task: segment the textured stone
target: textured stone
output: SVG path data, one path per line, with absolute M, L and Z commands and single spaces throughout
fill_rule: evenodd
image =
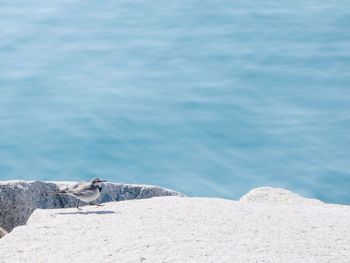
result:
M 146 199 L 107 203 L 102 207 L 88 206 L 79 211 L 73 208 L 59 209 L 36 209 L 25 226 L 16 227 L 13 231 L 0 240 L 0 263 L 19 263 L 48 262 L 53 263 L 72 262 L 76 263 L 97 262 L 109 263 L 138 262 L 191 262 L 278 263 L 350 263 L 350 206 L 324 204 L 320 205 L 304 204 L 267 205 L 260 203 L 248 203 L 216 198 L 185 198 L 171 196 Z M 279 192 L 272 189 L 271 195 Z
M 325 203 L 315 199 L 304 198 L 292 192 L 285 189 L 279 188 L 266 187 L 262 187 L 253 189 L 239 199 L 241 203 L 256 203 L 272 205 L 288 205 L 286 204 L 293 205 L 321 205 Z
M 61 195 L 57 196 L 49 193 L 75 184 L 72 182 L 51 182 L 33 181 L 29 182 L 23 181 L 6 181 L 4 182 L 0 182 L 0 226 L 10 231 L 16 226 L 25 224 L 34 210 L 38 208 L 44 209 L 51 208 L 64 208 L 75 207 L 77 203 L 81 206 L 87 205 L 85 203 L 78 201 L 74 197 Z M 166 196 L 183 195 L 177 192 L 155 186 L 119 184 L 111 183 L 105 183 L 102 191 L 101 196 L 97 202 L 102 203 L 113 201 L 119 201 L 124 200 L 149 198 L 157 196 Z

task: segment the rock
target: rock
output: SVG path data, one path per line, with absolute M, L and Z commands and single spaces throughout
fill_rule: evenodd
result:
M 348 263 L 350 258 L 350 207 L 339 205 L 315 205 L 305 202 L 303 206 L 295 202 L 282 202 L 286 205 L 267 205 L 257 202 L 248 203 L 216 198 L 182 198 L 174 196 L 106 203 L 103 207 L 88 206 L 79 211 L 73 208 L 61 209 L 37 209 L 30 218 L 25 226 L 18 227 L 0 240 L 0 262 L 6 263 L 19 262 L 77 262 L 231 262 L 243 263 L 269 262 L 288 263 L 311 262 L 324 263 L 329 262 Z M 269 197 L 280 191 L 271 190 Z
M 73 185 L 73 182 L 52 182 L 32 181 L 28 182 L 24 181 L 6 181 L 4 182 L 0 182 L 0 226 L 1 226 L 10 231 L 15 227 L 26 223 L 29 217 L 35 209 L 39 208 L 43 209 L 52 208 L 61 208 L 76 207 L 77 200 L 74 197 L 61 195 L 57 196 L 49 194 L 49 192 L 56 191 L 62 188 Z M 177 192 L 155 186 L 137 185 L 106 183 L 103 188 L 101 195 L 97 203 L 124 200 L 150 198 L 156 196 L 183 195 Z M 87 205 L 79 201 L 80 206 Z
M 0 238 L 1 238 L 7 234 L 8 234 L 8 232 L 2 228 L 0 226 Z
M 242 203 L 255 203 L 271 205 L 321 205 L 325 203 L 315 199 L 304 198 L 292 192 L 285 189 L 279 188 L 266 187 L 257 188 L 253 189 L 243 196 L 238 200 Z

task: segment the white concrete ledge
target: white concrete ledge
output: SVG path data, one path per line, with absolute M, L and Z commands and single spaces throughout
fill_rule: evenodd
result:
M 325 204 L 319 201 L 306 199 L 283 189 L 263 188 L 256 189 L 237 201 L 210 198 L 162 197 L 148 199 L 106 203 L 103 207 L 97 208 L 93 206 L 85 207 L 80 211 L 74 208 L 64 209 L 39 209 L 34 212 L 25 226 L 16 227 L 13 231 L 0 240 L 0 262 L 177 262 L 255 262 L 272 262 L 285 263 L 315 262 L 320 263 L 327 262 L 350 263 L 350 206 Z

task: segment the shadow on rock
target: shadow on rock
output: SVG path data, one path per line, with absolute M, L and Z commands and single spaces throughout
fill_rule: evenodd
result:
M 63 215 L 67 215 L 80 214 L 84 215 L 93 214 L 102 214 L 100 215 L 107 214 L 112 214 L 117 212 L 111 211 L 78 211 L 74 212 L 60 212 L 55 214 Z

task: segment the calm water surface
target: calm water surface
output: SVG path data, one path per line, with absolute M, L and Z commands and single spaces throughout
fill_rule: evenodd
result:
M 350 203 L 350 0 L 320 1 L 313 0 L 297 1 L 185 1 L 163 2 L 146 0 L 136 1 L 0 1 L 0 179 L 85 180 L 98 176 L 116 182 L 154 184 L 184 192 L 189 195 L 225 197 L 236 199 L 253 187 L 269 185 L 288 188 L 306 196 L 319 198 L 327 202 Z

